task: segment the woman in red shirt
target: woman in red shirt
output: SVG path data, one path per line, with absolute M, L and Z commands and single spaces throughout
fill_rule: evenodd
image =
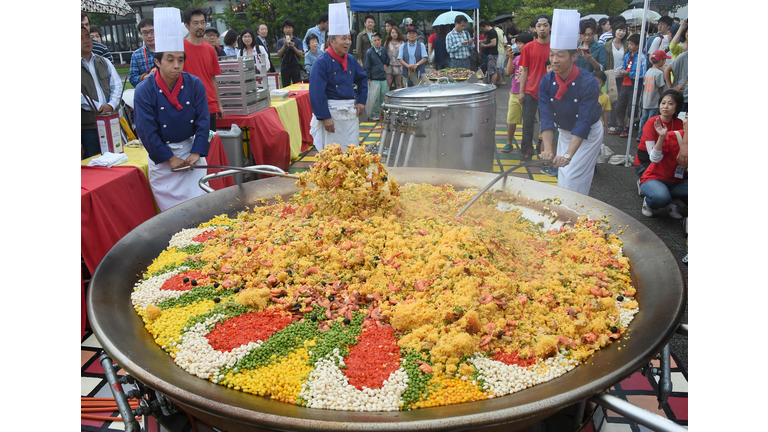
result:
M 669 89 L 663 93 L 659 105 L 659 115 L 651 118 L 646 122 L 642 132 L 643 141 L 639 142 L 634 162 L 634 167 L 639 178 L 651 163 L 648 154 L 647 146 L 653 146 L 658 136 L 654 126 L 657 118 L 661 120 L 668 131 L 682 130 L 683 126 L 683 121 L 677 118 L 682 109 L 684 100 L 683 96 L 679 91 Z M 638 182 L 638 194 L 639 192 L 639 186 L 640 182 Z
M 677 160 L 682 146 L 687 146 L 687 116 L 683 122 L 683 131 L 669 131 L 667 126 L 660 118 L 656 118 L 653 124 L 657 138 L 655 144 L 649 148 L 648 152 L 651 163 L 643 173 L 640 182 L 640 188 L 643 195 L 645 195 L 642 208 L 643 215 L 649 217 L 653 216 L 652 210 L 665 208 L 671 217 L 678 219 L 683 218 L 677 211 L 677 205 L 671 203 L 673 199 L 678 199 L 687 205 L 688 186 L 687 167 L 680 165 Z

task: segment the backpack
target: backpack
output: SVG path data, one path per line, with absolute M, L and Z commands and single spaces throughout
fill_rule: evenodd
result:
M 643 52 L 647 55 L 653 54 L 648 52 L 648 51 L 652 45 L 652 44 L 655 39 L 661 37 L 657 34 L 649 37 L 644 48 Z

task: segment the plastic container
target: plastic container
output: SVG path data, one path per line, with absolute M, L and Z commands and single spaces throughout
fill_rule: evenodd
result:
M 236 125 L 232 125 L 231 130 L 218 130 L 217 133 L 222 141 L 230 166 L 241 167 L 247 166 L 243 148 L 243 137 L 242 130 Z M 235 184 L 239 185 L 243 183 L 243 174 L 235 174 L 233 177 Z

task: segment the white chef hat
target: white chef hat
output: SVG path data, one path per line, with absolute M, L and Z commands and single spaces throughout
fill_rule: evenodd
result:
M 155 38 L 155 52 L 161 52 L 184 51 L 181 18 L 181 14 L 179 8 L 167 7 L 154 8 L 153 15 Z
M 554 9 L 552 27 L 552 31 L 550 45 L 550 49 L 565 50 L 577 49 L 578 45 L 578 41 L 580 18 L 580 13 L 576 10 Z
M 329 13 L 329 22 L 328 35 L 332 36 L 350 34 L 349 21 L 347 10 L 346 3 L 330 3 L 328 7 Z

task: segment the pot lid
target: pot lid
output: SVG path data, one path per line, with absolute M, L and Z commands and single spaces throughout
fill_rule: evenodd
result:
M 387 97 L 393 97 L 399 99 L 403 99 L 416 98 L 420 99 L 432 97 L 441 97 L 439 98 L 458 96 L 477 95 L 492 92 L 496 86 L 477 83 L 434 83 L 432 84 L 412 87 L 391 91 L 387 93 Z

